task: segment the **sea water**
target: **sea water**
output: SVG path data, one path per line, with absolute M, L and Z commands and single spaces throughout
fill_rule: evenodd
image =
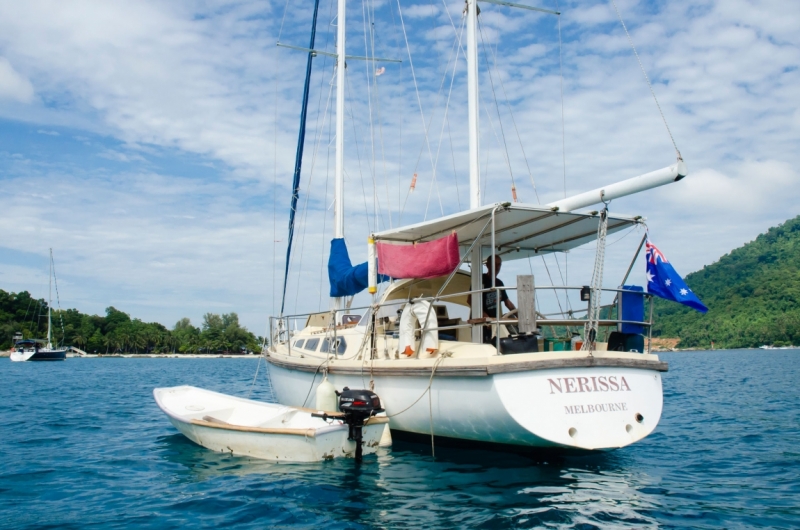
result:
M 348 458 L 315 464 L 276 464 L 212 452 L 190 442 L 176 431 L 153 401 L 152 388 L 188 384 L 245 397 L 273 400 L 263 360 L 252 359 L 71 358 L 61 363 L 14 363 L 0 358 L 0 527 L 18 529 L 169 528 L 584 528 L 800 528 L 800 350 L 671 352 L 661 356 L 671 365 L 664 377 L 664 411 L 659 427 L 650 437 L 634 445 L 602 455 L 529 457 L 486 450 L 436 448 L 436 459 L 431 457 L 431 445 L 396 442 L 393 448 L 365 458 L 360 466 Z

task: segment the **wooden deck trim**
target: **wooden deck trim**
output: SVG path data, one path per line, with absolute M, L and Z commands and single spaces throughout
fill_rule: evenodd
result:
M 440 365 L 436 370 L 436 376 L 445 377 L 483 377 L 496 374 L 564 368 L 597 367 L 629 368 L 668 372 L 668 363 L 661 361 L 637 359 L 598 357 L 580 357 L 576 358 L 529 360 L 516 362 L 488 363 L 484 365 L 464 366 L 452 366 Z M 349 375 L 373 374 L 375 376 L 387 376 L 430 377 L 432 367 L 375 367 L 371 369 L 367 366 L 362 367 L 343 367 L 337 363 L 328 364 L 327 371 L 332 374 Z M 271 356 L 267 356 L 268 362 L 282 368 L 307 372 L 316 372 L 318 367 L 305 364 L 297 364 L 276 359 Z

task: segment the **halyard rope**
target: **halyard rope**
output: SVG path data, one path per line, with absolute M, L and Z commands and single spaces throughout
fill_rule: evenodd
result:
M 616 4 L 615 0 L 611 0 L 613 6 L 625 32 L 629 43 L 635 55 L 655 102 L 663 121 L 677 154 L 678 159 L 682 160 L 682 157 L 668 124 L 662 109 L 658 101 L 652 85 L 633 42 L 618 8 Z

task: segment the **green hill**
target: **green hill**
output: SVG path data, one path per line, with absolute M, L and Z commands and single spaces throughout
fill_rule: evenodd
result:
M 800 345 L 800 215 L 760 235 L 753 241 L 723 256 L 716 262 L 686 277 L 686 282 L 709 308 L 709 312 L 703 315 L 676 303 L 658 299 L 655 308 L 654 336 L 681 338 L 679 347 L 694 347 L 709 348 L 712 340 L 717 348 L 757 347 L 763 345 Z

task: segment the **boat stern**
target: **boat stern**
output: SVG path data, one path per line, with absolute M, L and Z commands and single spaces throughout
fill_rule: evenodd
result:
M 495 376 L 496 389 L 506 409 L 515 421 L 531 433 L 557 446 L 589 450 L 599 450 L 620 448 L 645 438 L 656 428 L 661 416 L 663 404 L 662 382 L 660 371 L 625 367 L 556 368 L 532 372 L 499 374 Z

